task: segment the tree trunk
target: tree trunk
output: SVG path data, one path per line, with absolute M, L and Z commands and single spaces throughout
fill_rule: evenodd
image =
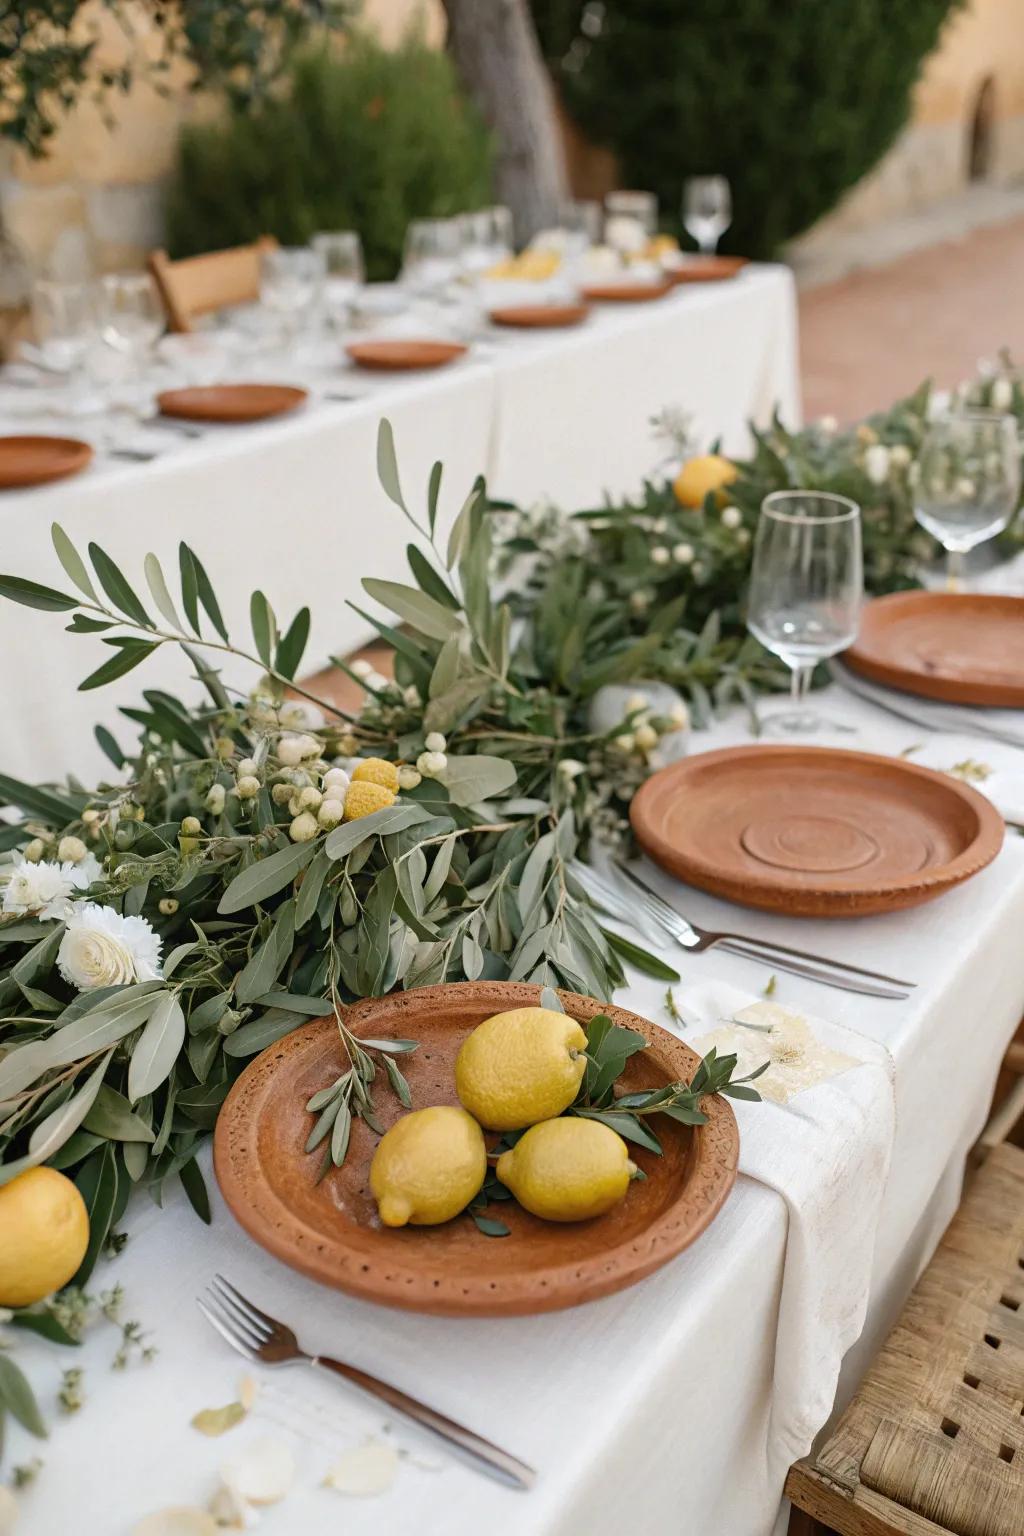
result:
M 448 46 L 460 78 L 495 136 L 497 151 L 496 178 L 498 196 L 512 211 L 518 241 L 523 242 L 539 229 L 557 221 L 559 203 L 568 196 L 565 162 L 552 85 L 546 70 L 527 0 L 443 0 L 448 22 Z

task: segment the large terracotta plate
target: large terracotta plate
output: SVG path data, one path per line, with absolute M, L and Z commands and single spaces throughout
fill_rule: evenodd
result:
M 588 302 L 644 302 L 659 299 L 672 291 L 673 282 L 667 279 L 660 281 L 628 282 L 601 284 L 589 284 L 582 289 L 582 298 Z
M 695 283 L 728 280 L 735 276 L 748 262 L 748 258 L 740 256 L 718 255 L 709 255 L 686 260 L 678 266 L 668 269 L 672 284 Z
M 376 341 L 354 342 L 346 347 L 347 355 L 359 366 L 373 370 L 400 371 L 441 367 L 466 354 L 467 347 L 459 343 L 435 340 L 384 339 Z
M 84 469 L 92 461 L 93 449 L 88 443 L 73 439 L 40 435 L 13 435 L 0 437 L 0 489 L 23 488 L 38 485 L 70 476 Z
M 502 326 L 518 328 L 560 328 L 573 326 L 582 322 L 590 312 L 586 304 L 545 305 L 544 304 L 500 307 L 491 311 L 489 317 L 492 323 Z
M 1005 832 L 1002 818 L 988 799 L 956 779 L 904 760 L 825 748 L 757 745 L 706 752 L 670 766 L 649 778 L 631 801 L 631 819 L 636 838 L 651 858 L 683 881 L 743 905 L 800 916 L 849 917 L 915 906 L 935 897 L 978 872 L 998 854 Z
M 709 1123 L 691 1130 L 661 1115 L 653 1123 L 665 1151 L 662 1158 L 631 1145 L 630 1154 L 646 1173 L 617 1208 L 600 1218 L 579 1224 L 552 1224 L 537 1219 L 509 1200 L 491 1208 L 512 1230 L 506 1238 L 487 1238 L 465 1214 L 437 1228 L 382 1229 L 368 1185 L 369 1164 L 378 1139 L 362 1121 L 355 1121 L 347 1163 L 316 1183 L 321 1159 L 302 1150 L 314 1118 L 303 1109 L 308 1097 L 334 1080 L 344 1068 L 335 1024 L 329 1019 L 309 1023 L 266 1050 L 247 1067 L 228 1095 L 217 1123 L 214 1146 L 215 1172 L 227 1204 L 247 1232 L 273 1255 L 314 1279 L 371 1302 L 440 1315 L 497 1317 L 562 1309 L 623 1289 L 654 1271 L 692 1242 L 710 1223 L 731 1189 L 737 1171 L 738 1131 L 732 1110 L 723 1098 L 705 1101 Z M 346 1020 L 358 1036 L 415 1038 L 420 1048 L 401 1058 L 416 1107 L 456 1103 L 452 1073 L 457 1050 L 472 1028 L 497 1011 L 539 1002 L 538 986 L 482 982 L 424 988 L 365 1001 L 351 1010 Z M 566 1010 L 584 1023 L 599 1012 L 645 1035 L 651 1047 L 629 1061 L 624 1080 L 630 1091 L 693 1076 L 699 1058 L 684 1043 L 638 1016 L 568 992 L 560 994 Z M 385 1086 L 379 1092 L 380 1119 L 386 1130 L 403 1111 Z
M 245 383 L 190 387 L 166 391 L 156 397 L 162 415 L 189 420 L 233 424 L 253 422 L 286 413 L 295 409 L 307 399 L 307 390 L 291 386 Z
M 1008 596 L 915 591 L 893 594 L 870 601 L 862 611 L 859 636 L 842 658 L 854 670 L 879 683 L 917 695 L 967 705 L 1024 708 L 1024 599 Z

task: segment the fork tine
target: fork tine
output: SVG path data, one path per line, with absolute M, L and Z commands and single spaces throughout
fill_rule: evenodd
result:
M 244 1310 L 249 1314 L 253 1322 L 262 1324 L 269 1332 L 279 1326 L 278 1320 L 263 1312 L 242 1295 L 224 1276 L 218 1273 L 214 1277 L 224 1291 Z
M 265 1336 L 257 1331 L 255 1326 L 234 1315 L 225 1304 L 224 1300 L 215 1292 L 208 1288 L 206 1295 L 207 1304 L 220 1316 L 225 1325 L 252 1348 L 258 1350 L 265 1341 Z
M 197 1298 L 197 1306 L 205 1318 L 232 1348 L 249 1360 L 254 1360 L 258 1358 L 254 1350 L 241 1342 L 210 1309 L 201 1298 Z
M 218 1277 L 215 1277 L 210 1287 L 211 1292 L 221 1304 L 222 1309 L 237 1319 L 241 1327 L 256 1336 L 261 1342 L 270 1336 L 272 1330 L 256 1320 L 250 1311 L 245 1309 L 223 1285 L 218 1283 Z

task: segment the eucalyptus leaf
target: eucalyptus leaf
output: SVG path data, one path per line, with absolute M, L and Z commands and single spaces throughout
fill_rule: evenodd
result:
M 128 1069 L 128 1098 L 132 1105 L 145 1095 L 154 1092 L 168 1077 L 180 1052 L 186 1033 L 185 1016 L 177 994 L 168 992 L 160 996 L 134 1048 Z

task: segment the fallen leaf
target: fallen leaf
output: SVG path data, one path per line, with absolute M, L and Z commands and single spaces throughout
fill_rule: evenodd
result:
M 247 1407 L 242 1402 L 236 1401 L 217 1408 L 204 1409 L 194 1415 L 190 1422 L 192 1426 L 201 1433 L 210 1437 L 216 1437 L 225 1433 L 241 1421 L 246 1415 Z
M 212 1516 L 200 1507 L 180 1506 L 165 1509 L 146 1516 L 133 1528 L 132 1536 L 218 1536 L 218 1528 Z
M 323 1483 L 339 1492 L 358 1497 L 370 1497 L 380 1495 L 389 1489 L 397 1476 L 399 1461 L 398 1452 L 390 1445 L 378 1440 L 370 1440 L 363 1445 L 344 1451 L 326 1473 Z
M 246 1374 L 240 1380 L 239 1384 L 238 1397 L 243 1409 L 247 1412 L 252 1409 L 259 1391 L 259 1384 L 253 1376 Z
M 283 1440 L 266 1438 L 252 1443 L 234 1459 L 221 1468 L 222 1481 L 235 1489 L 242 1499 L 250 1503 L 259 1505 L 275 1503 L 284 1498 L 292 1484 L 295 1472 L 294 1457 L 288 1445 Z
M 7 1536 L 14 1531 L 18 1516 L 19 1509 L 18 1502 L 13 1492 L 5 1486 L 0 1485 L 0 1536 Z

